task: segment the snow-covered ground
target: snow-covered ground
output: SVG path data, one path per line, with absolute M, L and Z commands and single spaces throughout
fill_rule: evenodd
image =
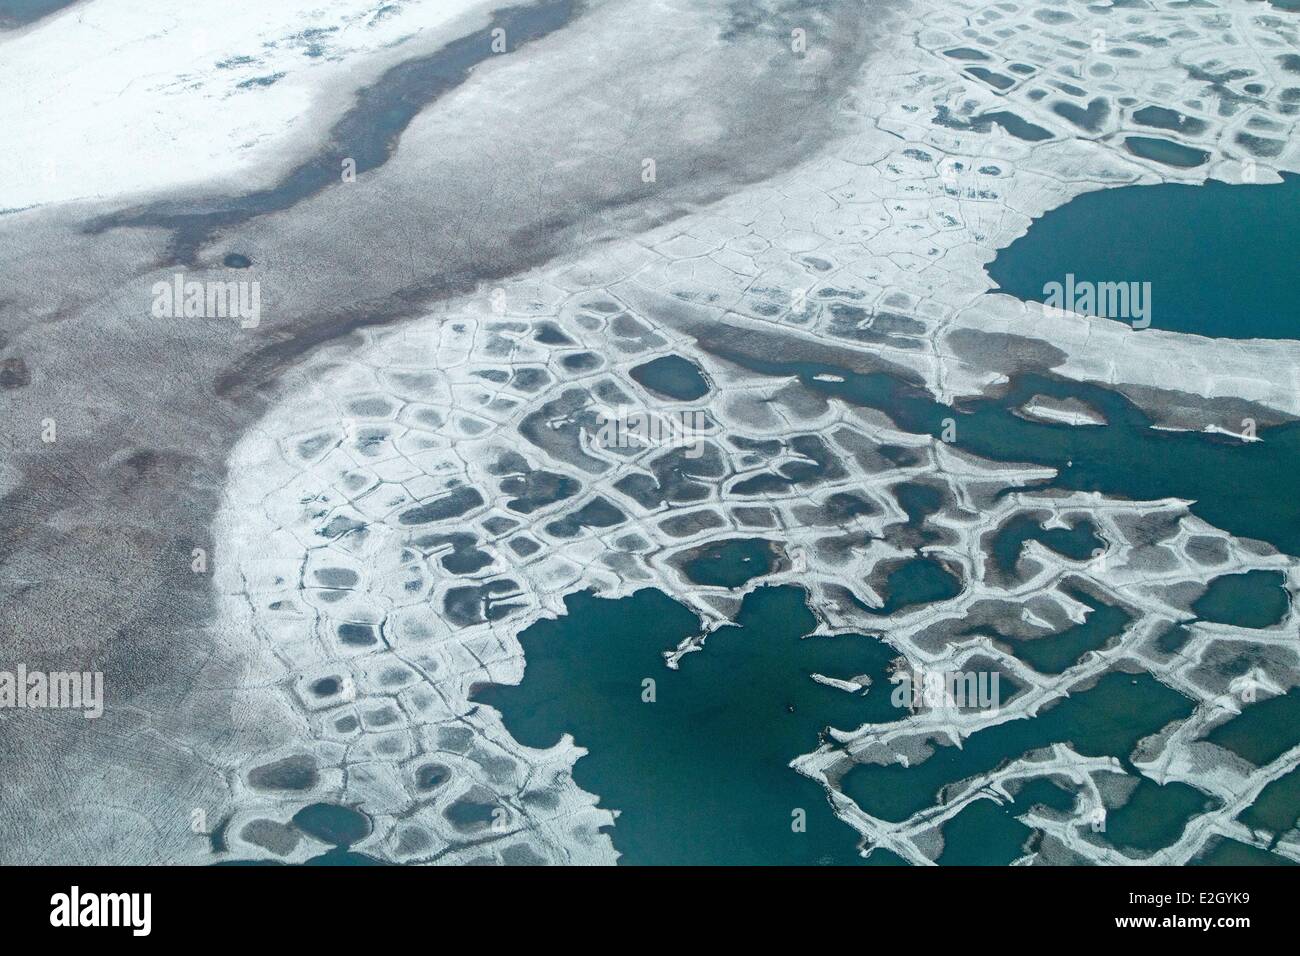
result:
M 69 8 L 10 34 L 0 34 L 0 119 L 8 167 L 25 173 L 0 177 L 0 210 L 86 198 L 111 198 L 197 186 L 210 190 L 226 183 L 246 190 L 267 184 L 313 147 L 349 105 L 353 93 L 396 63 L 436 48 L 452 36 L 482 26 L 494 4 L 485 0 L 290 0 L 278 3 L 244 0 L 216 3 L 176 3 L 165 0 L 98 0 Z

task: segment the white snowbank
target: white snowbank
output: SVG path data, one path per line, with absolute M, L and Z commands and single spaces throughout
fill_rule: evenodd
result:
M 270 183 L 309 149 L 349 106 L 352 94 L 398 61 L 435 49 L 453 36 L 481 28 L 494 4 L 484 0 L 432 0 L 423 3 L 377 0 L 229 0 L 220 4 L 176 3 L 171 0 L 91 0 L 0 39 L 0 129 L 4 130 L 9 175 L 0 178 L 0 211 L 81 198 L 105 198 L 202 183 L 245 189 Z

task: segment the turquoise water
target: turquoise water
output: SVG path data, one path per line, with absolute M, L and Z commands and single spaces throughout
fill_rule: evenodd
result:
M 1148 106 L 1133 113 L 1133 119 L 1140 124 L 1176 132 L 1184 132 L 1194 135 L 1198 135 L 1207 129 L 1207 124 L 1202 120 L 1165 107 Z
M 1054 138 L 1052 132 L 1027 121 L 1017 114 L 1007 110 L 992 111 L 967 119 L 955 117 L 946 108 L 941 106 L 932 121 L 937 125 L 960 130 L 975 128 L 984 133 L 995 124 L 1001 127 L 1014 137 L 1031 142 L 1038 142 Z
M 1087 652 L 1100 649 L 1119 636 L 1131 620 L 1130 615 L 1121 609 L 1104 603 L 1080 591 L 1067 589 L 1068 594 L 1091 608 L 1084 623 L 1071 626 L 1057 633 L 1026 640 L 1012 641 L 1006 638 L 1002 641 L 1016 657 L 1026 662 L 1038 672 L 1049 675 L 1062 673 L 1079 661 Z
M 566 617 L 536 625 L 522 635 L 527 665 L 520 688 L 486 688 L 478 697 L 502 709 L 507 728 L 526 745 L 547 746 L 567 730 L 590 752 L 574 768 L 578 783 L 622 814 L 610 834 L 627 862 L 856 862 L 856 835 L 833 818 L 822 789 L 786 767 L 791 758 L 814 749 L 822 729 L 898 719 L 886 693 L 846 694 L 811 681 L 813 670 L 842 678 L 867 672 L 880 688 L 892 651 L 870 638 L 798 640 L 814 625 L 799 590 L 764 587 L 747 598 L 736 626 L 716 633 L 674 673 L 663 666 L 661 653 L 696 632 L 696 621 L 664 595 L 649 590 L 617 603 L 579 594 L 568 599 Z M 741 342 L 701 341 L 707 351 L 759 374 L 794 379 L 818 395 L 881 411 L 904 431 L 939 438 L 947 418 L 955 419 L 958 448 L 990 460 L 1052 466 L 1059 473 L 1044 486 L 1142 500 L 1178 497 L 1212 525 L 1300 555 L 1300 424 L 1261 428 L 1256 444 L 1221 436 L 1154 430 L 1149 416 L 1117 392 L 1042 375 L 1021 375 L 998 396 L 947 406 L 892 376 L 759 353 Z M 1300 176 L 1272 186 L 1134 187 L 1086 195 L 1041 219 L 989 269 L 1012 294 L 1039 299 L 1043 283 L 1073 273 L 1079 280 L 1152 282 L 1154 326 L 1221 336 L 1300 337 L 1300 312 L 1291 290 L 1300 275 L 1290 238 L 1300 225 Z M 949 797 L 951 785 L 1052 743 L 1068 743 L 1085 755 L 1118 757 L 1125 771 L 1138 740 L 1191 713 L 1192 701 L 1150 675 L 1114 672 L 1029 718 L 988 728 L 911 766 L 862 764 L 848 771 L 841 786 L 866 812 L 897 821 Z M 1018 817 L 1036 802 L 1073 808 L 1074 794 L 1037 780 L 1006 806 L 981 800 L 945 823 L 941 863 L 1005 863 L 1022 856 L 1034 835 Z M 1140 779 L 1130 797 L 1111 809 L 1100 841 L 1142 854 L 1171 844 L 1208 802 L 1195 788 Z M 1300 740 L 1300 691 L 1256 704 L 1206 736 L 1255 764 L 1267 763 Z M 1206 620 L 1264 628 L 1284 615 L 1289 597 L 1272 571 L 1210 580 L 1192 610 Z M 1127 613 L 1079 590 L 1075 596 L 1094 608 L 1084 624 L 1035 641 L 996 638 L 1041 673 L 1059 673 L 1121 632 Z M 1011 575 L 1022 544 L 1031 539 L 1079 560 L 1103 544 L 1089 523 L 1048 531 L 1030 519 L 1016 519 L 990 541 L 994 566 Z M 888 611 L 953 595 L 961 582 L 934 560 L 910 560 L 894 565 L 880 587 Z M 735 588 L 765 571 L 758 543 L 726 543 L 695 558 L 692 579 Z M 1093 429 L 1026 420 L 1013 412 L 1033 395 L 1081 399 L 1110 423 Z M 1300 782 L 1270 788 L 1250 820 L 1274 833 L 1300 817 Z M 909 484 L 899 494 L 914 528 L 940 504 L 936 491 Z M 1277 862 L 1268 854 L 1222 840 L 1201 859 Z M 1170 653 L 1186 640 L 1186 628 L 1173 627 L 1157 642 Z M 791 808 L 807 813 L 807 833 L 790 830 Z M 641 703 L 642 679 L 655 679 L 656 703 Z M 879 851 L 870 862 L 901 862 Z
M 1290 599 L 1284 587 L 1285 577 L 1281 572 L 1255 570 L 1244 573 L 1220 576 L 1210 581 L 1205 593 L 1193 603 L 1192 609 L 1201 620 L 1252 628 L 1265 628 L 1281 622 L 1289 609 Z
M 1240 820 L 1248 826 L 1272 835 L 1274 842 L 1284 834 L 1300 825 L 1300 767 L 1269 784 L 1262 790 L 1251 807 L 1241 814 Z
M 744 790 L 718 785 L 716 739 L 706 719 L 685 716 L 709 702 L 709 690 L 698 688 L 699 699 L 681 702 L 670 739 L 709 741 L 709 755 L 685 747 L 646 752 L 647 729 L 626 708 L 614 709 L 594 688 L 574 679 L 589 667 L 601 673 L 606 665 L 582 657 L 525 678 L 522 693 L 539 708 L 556 699 L 585 703 L 550 706 L 547 738 L 523 742 L 551 743 L 564 728 L 592 751 L 575 772 L 582 785 L 625 813 L 614 830 L 614 840 L 630 862 L 692 859 L 794 861 L 811 845 L 778 840 L 776 823 L 796 797 L 777 786 L 789 758 L 812 747 L 812 729 L 767 758 L 761 774 L 755 763 L 778 718 L 763 712 L 763 702 L 788 696 L 800 685 L 796 674 L 770 671 L 751 687 L 746 668 L 730 671 L 711 656 L 727 644 L 712 639 L 708 648 L 683 660 L 682 677 L 696 664 L 711 672 L 709 687 L 728 688 L 727 706 L 745 714 L 746 733 L 736 724 L 726 751 L 749 766 Z M 1264 442 L 1243 443 L 1196 434 L 1152 430 L 1149 419 L 1123 397 L 1103 389 L 1029 375 L 998 398 L 969 403 L 957 412 L 959 445 L 989 458 L 1053 464 L 1062 470 L 1053 485 L 1141 498 L 1177 496 L 1195 500 L 1193 508 L 1214 524 L 1275 543 L 1294 553 L 1300 544 L 1293 463 L 1300 458 L 1300 432 L 1295 425 L 1263 430 Z M 1029 720 L 1015 721 L 976 734 L 960 748 L 940 748 L 931 758 L 910 768 L 861 765 L 842 781 L 847 793 L 875 816 L 898 821 L 942 798 L 943 787 L 1050 743 L 1068 741 L 1084 754 L 1128 757 L 1137 740 L 1191 713 L 1191 702 L 1150 676 L 1114 673 Z M 798 377 L 807 387 L 859 404 L 883 409 L 907 430 L 938 435 L 952 410 L 884 375 L 861 375 L 836 366 L 732 357 L 766 374 Z M 692 801 L 716 816 L 727 801 L 758 802 L 751 814 L 766 813 L 767 851 L 736 855 L 732 841 L 709 842 L 702 825 L 691 825 L 698 856 L 665 848 L 672 835 L 641 821 L 657 818 L 656 808 L 666 804 L 661 790 L 644 782 L 644 767 L 672 768 L 664 774 L 693 797 L 667 802 L 689 817 Z M 1101 645 L 1118 628 L 1112 612 L 1098 604 L 1087 626 L 1016 649 L 1046 671 L 1061 670 L 1089 648 Z M 1083 397 L 1112 423 L 1094 430 L 1026 421 L 1010 412 L 1033 394 Z M 1275 705 L 1256 712 L 1244 732 L 1221 729 L 1218 735 L 1244 748 L 1261 736 L 1275 738 L 1292 716 Z M 1019 847 L 1014 825 L 988 830 L 990 858 L 1001 858 Z M 1163 826 L 1143 824 L 1161 839 L 1182 826 L 1185 806 L 1175 800 L 1163 805 Z M 635 644 L 617 615 L 602 625 L 586 620 L 570 625 L 580 631 L 601 628 Z M 649 649 L 662 650 L 691 629 L 689 623 L 679 631 L 652 628 Z M 534 637 L 525 646 L 529 669 L 555 651 Z M 1093 541 L 1078 530 L 1052 542 L 1077 554 Z M 511 732 L 520 727 L 520 710 L 507 692 L 501 702 Z M 817 859 L 850 860 L 820 846 Z M 592 614 L 589 605 L 569 608 L 572 617 Z M 839 375 L 844 381 L 818 380 L 816 375 Z M 608 650 L 620 659 L 632 646 Z M 641 673 L 650 673 L 651 653 Z
M 1206 740 L 1229 749 L 1256 766 L 1266 765 L 1300 743 L 1300 688 L 1294 688 L 1285 695 L 1258 701 L 1245 707 L 1240 715 L 1217 727 L 1205 736 Z
M 1033 719 L 1014 720 L 977 732 L 964 740 L 961 747 L 941 746 L 926 760 L 909 768 L 901 765 L 858 764 L 841 779 L 843 790 L 871 815 L 898 822 L 942 799 L 943 788 L 972 776 L 994 770 L 1005 761 L 1053 743 L 1071 743 L 1078 752 L 1088 756 L 1113 755 L 1126 762 L 1138 740 L 1191 713 L 1193 702 L 1144 673 L 1135 675 L 1113 672 L 1102 677 L 1095 687 L 1057 701 Z
M 964 808 L 943 826 L 944 847 L 936 862 L 941 865 L 975 866 L 994 865 L 1007 865 L 1025 855 L 1033 831 L 1014 815 L 1027 809 L 1017 804 L 999 805 L 990 800 L 977 800 Z
M 626 864 L 846 864 L 859 862 L 856 832 L 833 816 L 824 788 L 788 767 L 790 760 L 817 747 L 821 730 L 895 720 L 905 712 L 892 706 L 886 668 L 895 653 L 879 640 L 863 636 L 802 638 L 816 626 L 801 588 L 763 587 L 747 596 L 734 625 L 709 635 L 703 650 L 684 655 L 677 671 L 668 669 L 661 655 L 700 630 L 695 616 L 660 592 L 647 589 L 615 602 L 580 593 L 566 598 L 566 616 L 534 624 L 520 635 L 527 667 L 519 687 L 494 686 L 478 690 L 475 699 L 500 709 L 511 734 L 526 746 L 549 747 L 567 730 L 588 753 L 574 766 L 575 781 L 621 814 L 610 835 Z M 843 679 L 868 674 L 874 685 L 866 695 L 850 693 L 813 681 L 812 673 Z M 793 830 L 796 809 L 806 814 L 806 832 Z M 654 702 L 643 701 L 646 678 L 654 680 Z
M 1218 802 L 1190 786 L 1175 781 L 1162 786 L 1143 776 L 1121 807 L 1106 810 L 1105 831 L 1096 835 L 1098 839 L 1117 847 L 1148 853 L 1170 846 L 1181 836 L 1187 823 L 1193 816 L 1214 808 Z
M 1105 548 L 1105 542 L 1097 536 L 1095 528 L 1090 522 L 1082 521 L 1071 527 L 1043 528 L 1036 518 L 1022 514 L 1014 517 L 999 529 L 993 542 L 991 554 L 994 563 L 1002 573 L 1009 574 L 1013 572 L 1024 545 L 1027 541 L 1034 540 L 1063 555 L 1074 560 L 1084 560 L 1096 552 Z
M 1290 866 L 1295 865 L 1292 861 L 1260 849 L 1225 838 L 1218 842 L 1205 853 L 1192 861 L 1192 865 L 1211 866 Z
M 653 622 L 645 620 L 646 611 L 580 595 L 570 600 L 568 618 L 537 625 L 523 635 L 527 666 L 522 687 L 491 689 L 481 697 L 504 710 L 507 728 L 526 744 L 546 746 L 566 730 L 591 752 L 574 769 L 579 784 L 623 812 L 612 836 L 628 862 L 854 862 L 854 834 L 835 822 L 818 787 L 785 768 L 790 759 L 815 747 L 817 729 L 896 718 L 889 708 L 869 718 L 867 703 L 813 683 L 777 649 L 812 626 L 807 613 L 762 611 L 764 588 L 748 600 L 741 630 L 759 635 L 754 657 L 725 630 L 683 661 L 680 673 L 664 672 L 659 653 L 694 632 L 695 621 L 660 594 Z M 1115 392 L 1028 376 L 1001 398 L 970 403 L 958 413 L 958 443 L 988 458 L 1055 464 L 1062 472 L 1052 485 L 1145 498 L 1185 496 L 1210 522 L 1296 551 L 1300 538 L 1293 502 L 1300 430 L 1290 425 L 1261 431 L 1266 441 L 1246 444 L 1202 435 L 1151 430 L 1146 416 Z M 959 749 L 946 747 L 913 768 L 861 765 L 842 781 L 847 793 L 872 814 L 897 821 L 941 799 L 944 787 L 1049 743 L 1069 741 L 1082 753 L 1127 758 L 1138 739 L 1191 712 L 1191 702 L 1149 676 L 1114 673 L 1029 720 L 1014 721 L 976 734 Z M 741 360 L 773 375 L 795 375 L 809 387 L 860 404 L 883 408 L 908 430 L 938 434 L 951 410 L 889 378 L 818 364 Z M 1210 736 L 1225 745 L 1268 760 L 1274 747 L 1257 754 L 1260 739 L 1292 740 L 1300 715 L 1278 704 L 1253 709 Z M 1077 395 L 1102 411 L 1112 424 L 1091 430 L 1026 421 L 1009 412 L 1034 394 Z M 1116 630 L 1100 604 L 1087 626 L 1044 640 L 1039 650 L 1017 649 L 1046 671 L 1061 669 Z M 1000 859 L 1020 847 L 1019 830 L 1005 821 L 987 830 L 989 859 Z M 1185 804 L 1170 800 L 1144 827 L 1163 840 L 1184 821 Z M 804 725 L 781 717 L 781 704 L 803 693 L 828 697 Z M 810 839 L 795 840 L 783 832 L 792 804 L 807 809 Z M 649 710 L 632 709 L 641 678 L 656 674 L 661 696 Z M 1078 529 L 1051 542 L 1077 554 L 1093 541 Z M 1242 598 L 1223 592 L 1223 584 L 1201 609 Z M 975 853 L 964 839 L 953 843 L 952 854 Z M 815 379 L 822 373 L 840 375 L 843 382 Z M 918 516 L 934 503 L 915 500 Z M 879 668 L 892 654 L 881 647 Z M 854 711 L 837 719 L 834 706 Z
M 630 369 L 630 374 L 633 379 L 647 388 L 674 400 L 691 401 L 702 397 L 709 392 L 709 385 L 702 372 L 694 363 L 680 356 L 670 355 L 658 358 Z
M 1063 812 L 1069 812 L 1077 803 L 1073 792 L 1046 778 L 1038 778 L 1026 784 L 1009 804 L 999 804 L 992 800 L 978 800 L 969 804 L 943 825 L 942 832 L 944 847 L 936 862 L 940 865 L 974 866 L 1007 865 L 1026 854 L 1034 831 L 1018 818 L 1037 805 Z
M 734 588 L 740 587 L 755 578 L 769 573 L 774 563 L 774 554 L 772 544 L 764 539 L 733 539 L 712 545 L 683 565 L 683 571 L 690 580 L 696 584 Z
M 883 590 L 884 603 L 880 609 L 863 608 L 869 613 L 887 616 L 908 607 L 952 599 L 961 593 L 961 581 L 936 561 L 927 559 L 916 559 L 904 562 L 887 574 Z
M 1010 77 L 982 67 L 969 67 L 966 72 L 999 90 L 1005 90 L 1013 86 L 1015 81 Z
M 1191 168 L 1203 165 L 1210 159 L 1208 152 L 1162 138 L 1135 135 L 1126 137 L 1124 142 L 1127 149 L 1135 155 L 1177 168 Z
M 1024 786 L 1012 803 L 1000 804 L 992 800 L 974 800 L 943 826 L 944 849 L 936 861 L 941 865 L 1007 865 L 1027 853 L 1034 831 L 1018 818 L 1036 805 L 1067 814 L 1077 809 L 1077 795 L 1073 789 L 1044 778 L 1036 778 Z M 1091 841 L 1146 855 L 1175 843 L 1192 817 L 1213 807 L 1216 802 L 1189 786 L 1177 782 L 1161 786 L 1142 776 L 1121 806 L 1107 809 L 1104 830 L 1087 834 Z
M 365 838 L 371 832 L 371 824 L 365 816 L 354 809 L 334 804 L 316 803 L 303 808 L 292 817 L 293 825 L 299 830 L 336 847 L 345 848 Z
M 372 825 L 368 817 L 354 808 L 331 803 L 314 803 L 301 808 L 291 819 L 290 826 L 301 833 L 330 845 L 330 849 L 306 860 L 302 865 L 311 866 L 370 866 L 383 865 L 379 860 L 350 848 L 371 833 Z M 222 866 L 280 865 L 275 861 L 228 860 L 216 864 Z M 221 837 L 214 833 L 214 852 L 225 852 L 224 822 L 219 829 Z
M 1300 230 L 1300 176 L 1288 173 L 1281 184 L 1233 185 L 1212 181 L 1200 186 L 1167 184 L 1106 189 L 1082 195 L 1033 222 L 1027 234 L 1000 251 L 987 270 L 1000 290 L 1025 300 L 1044 301 L 1044 284 L 1064 281 L 1067 273 L 1092 282 L 1147 281 L 1152 283 L 1152 327 L 1226 338 L 1300 338 L 1300 262 L 1293 239 Z M 1163 162 L 1180 154 L 1167 147 L 1142 147 L 1162 151 Z

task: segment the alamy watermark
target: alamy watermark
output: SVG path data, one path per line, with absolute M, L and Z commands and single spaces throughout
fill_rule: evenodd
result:
M 903 667 L 890 674 L 890 680 L 895 686 L 891 695 L 891 703 L 896 707 L 912 710 L 978 709 L 996 712 L 1000 706 L 999 671 L 954 671 L 931 669 L 920 667 Z
M 710 423 L 707 414 L 701 410 L 673 410 L 656 412 L 619 406 L 609 414 L 602 414 L 594 437 L 597 444 L 607 448 L 686 448 L 684 457 L 692 459 L 701 457 L 704 452 L 704 436 Z
M 98 892 L 83 892 L 74 884 L 67 893 L 55 893 L 50 900 L 51 911 L 49 919 L 50 925 L 57 928 L 98 927 L 121 927 L 130 928 L 134 937 L 150 936 L 151 926 L 152 894 L 147 892 L 116 893 Z
M 1134 329 L 1145 329 L 1151 325 L 1152 295 L 1152 283 L 1132 281 L 1108 282 L 1077 281 L 1073 273 L 1067 273 L 1064 283 L 1053 281 L 1043 285 L 1043 309 L 1050 317 L 1059 318 L 1069 314 L 1086 315 L 1130 322 Z
M 238 318 L 241 328 L 252 329 L 259 325 L 261 313 L 260 283 L 256 280 L 249 281 L 187 280 L 183 272 L 176 272 L 170 282 L 160 281 L 153 285 L 151 314 L 156 318 Z
M 100 718 L 104 710 L 103 676 L 102 672 L 56 672 L 30 671 L 20 663 L 15 671 L 0 671 L 0 709 L 58 709 L 81 710 L 86 719 Z

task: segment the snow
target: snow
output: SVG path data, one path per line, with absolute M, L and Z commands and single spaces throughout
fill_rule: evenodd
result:
M 211 4 L 180 4 L 159 0 L 97 0 L 72 7 L 0 39 L 0 122 L 10 168 L 35 171 L 34 175 L 4 177 L 0 184 L 0 211 L 87 198 L 108 199 L 220 182 L 243 190 L 268 184 L 309 151 L 349 105 L 352 93 L 398 62 L 435 49 L 451 37 L 482 26 L 494 4 L 481 0 L 434 0 L 418 3 L 371 0 L 289 0 L 277 3 L 243 0 Z

